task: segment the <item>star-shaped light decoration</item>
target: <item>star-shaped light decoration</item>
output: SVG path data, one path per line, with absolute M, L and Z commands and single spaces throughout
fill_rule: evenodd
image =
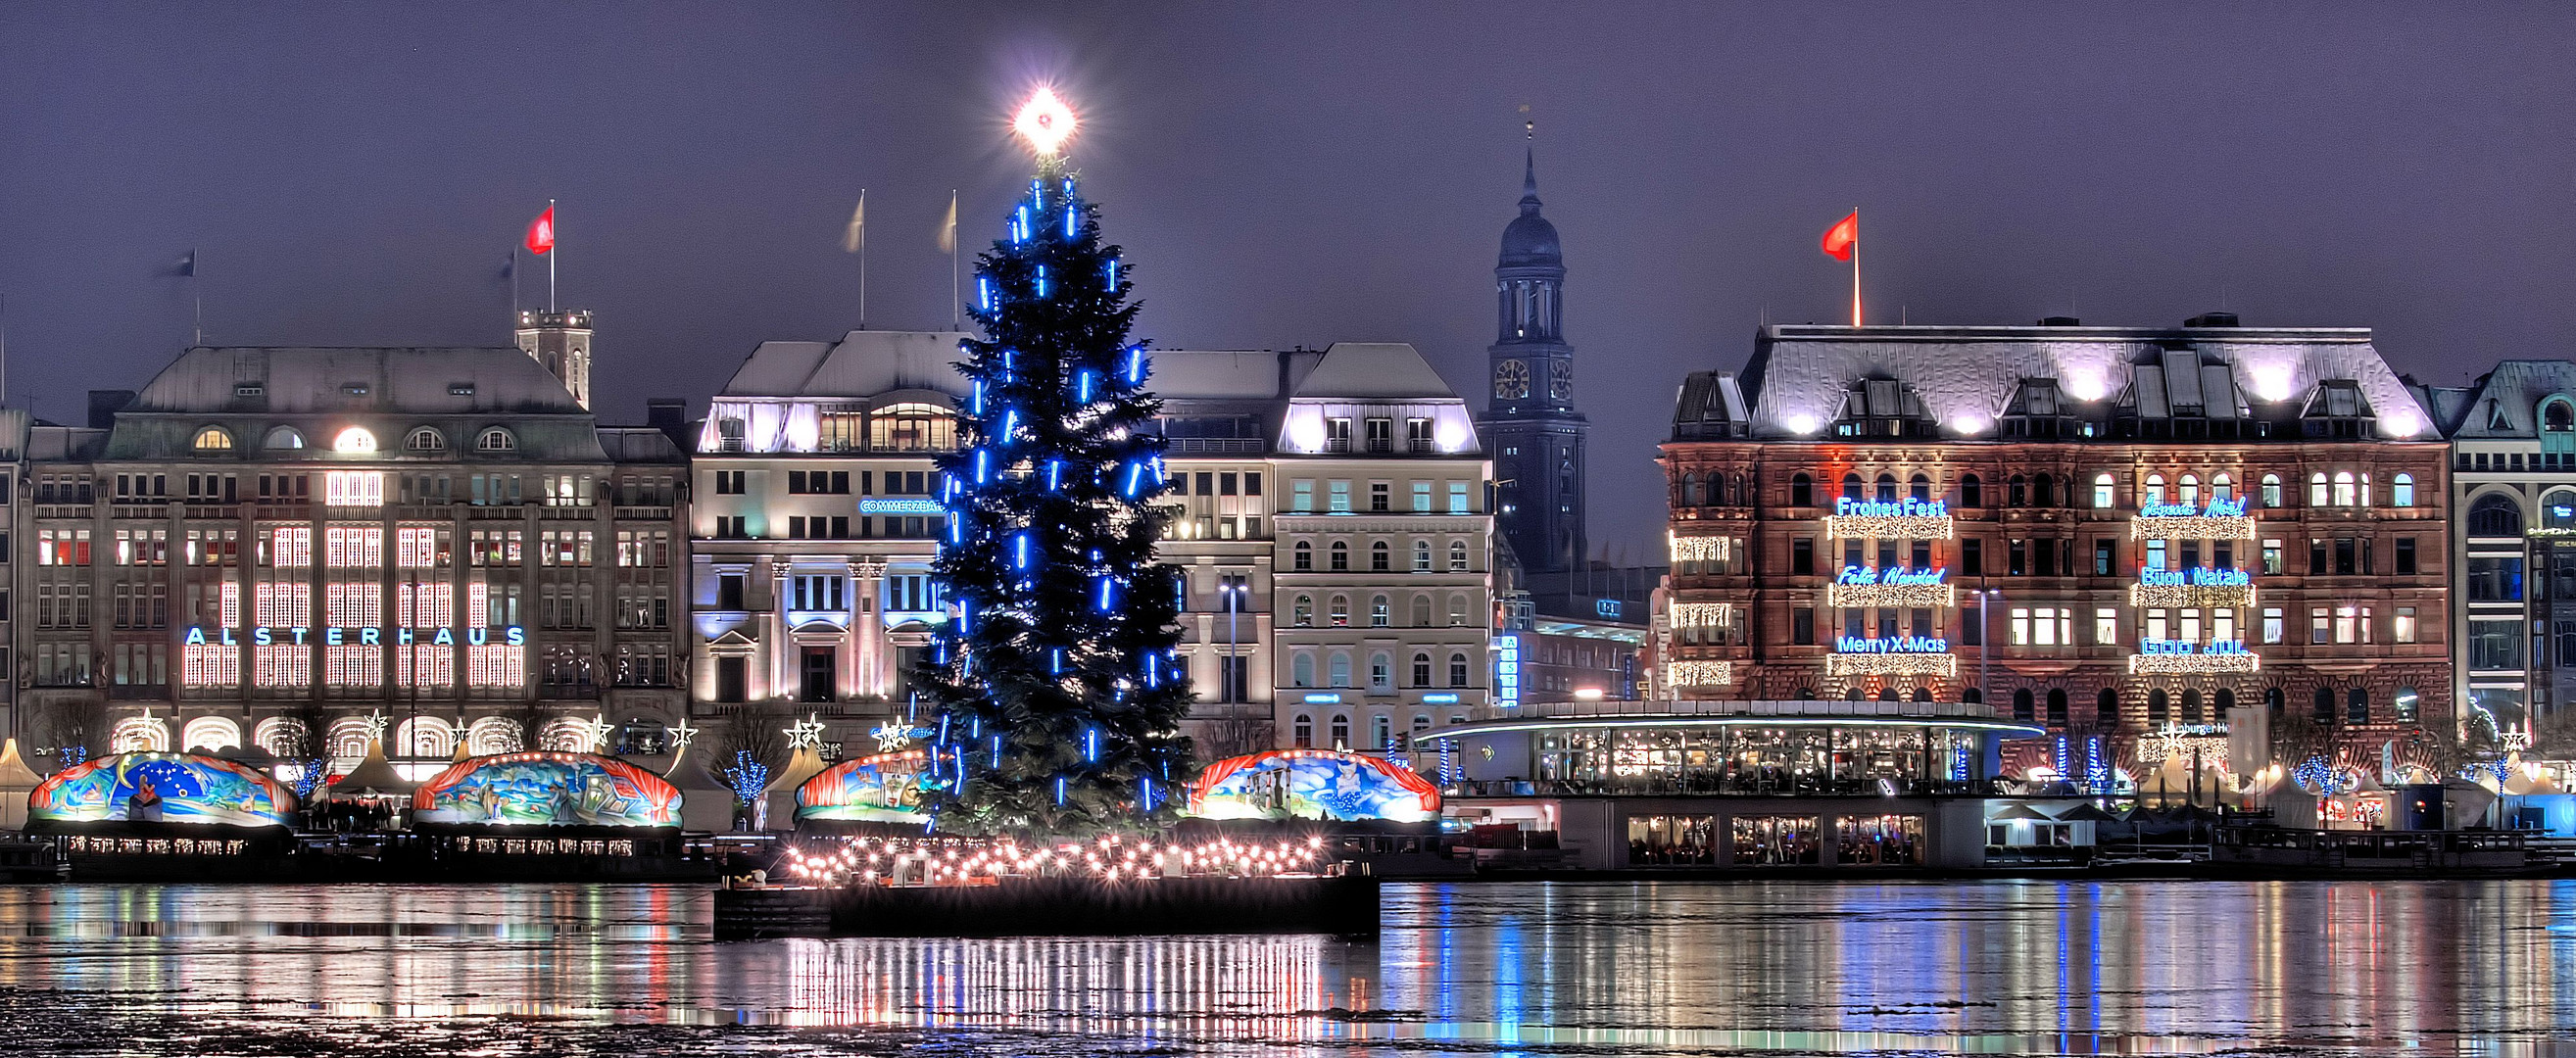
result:
M 2528 728 L 2509 727 L 2501 732 L 2500 739 L 2501 745 L 2508 755 L 2518 754 L 2528 750 L 2532 743 L 2532 735 Z
M 589 720 L 574 720 L 576 731 L 581 739 L 581 752 L 605 752 L 609 745 L 612 727 L 605 719 L 603 714 L 596 714 Z
M 675 725 L 665 725 L 675 750 L 689 746 L 700 729 L 688 724 L 684 717 Z
M 900 751 L 912 741 L 912 729 L 906 725 L 890 722 L 871 729 L 870 734 L 876 738 L 878 753 L 890 753 Z
M 1073 111 L 1048 88 L 1041 87 L 1019 111 L 1014 121 L 1014 130 L 1040 158 L 1049 158 L 1058 154 L 1063 143 L 1072 137 L 1078 121 Z
M 388 717 L 379 712 L 370 714 L 363 722 L 365 734 L 368 740 L 372 742 L 381 742 L 385 735 L 389 721 Z
M 806 720 L 795 722 L 785 730 L 790 739 L 790 749 L 819 748 L 824 727 L 819 721 L 818 714 L 810 714 Z

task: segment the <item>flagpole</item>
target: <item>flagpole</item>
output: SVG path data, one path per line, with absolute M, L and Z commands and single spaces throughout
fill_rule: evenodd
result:
M 855 226 L 859 264 L 859 290 L 860 310 L 859 325 L 861 330 L 866 330 L 867 276 L 864 234 L 864 206 L 866 189 L 862 188 L 858 206 L 859 220 Z
M 510 249 L 509 274 L 512 297 L 512 306 L 510 316 L 511 327 L 519 326 L 520 306 L 520 287 L 516 273 L 516 257 L 517 245 L 513 244 Z
M 200 258 L 198 249 L 193 247 L 190 252 L 188 277 L 191 281 L 192 298 L 194 305 L 194 317 L 192 337 L 192 346 L 202 346 L 202 284 L 199 272 Z
M 952 200 L 947 233 L 952 259 L 952 331 L 962 331 L 962 294 L 960 286 L 956 226 L 958 211 L 958 191 L 952 188 Z
M 556 311 L 556 263 L 560 253 L 559 240 L 556 236 L 559 231 L 559 222 L 555 216 L 556 200 L 550 198 L 548 210 L 549 244 L 546 255 L 549 266 L 549 313 Z
M 1860 248 L 1859 226 L 1857 218 L 1858 206 L 1853 211 L 1854 224 L 1853 228 L 1852 255 L 1853 271 L 1852 326 L 1857 329 L 1863 326 L 1862 302 L 1860 274 Z

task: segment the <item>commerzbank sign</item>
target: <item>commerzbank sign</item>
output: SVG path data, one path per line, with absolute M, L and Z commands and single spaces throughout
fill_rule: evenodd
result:
M 282 644 L 302 646 L 317 642 L 325 646 L 353 646 L 410 645 L 451 646 L 461 642 L 457 630 L 444 627 L 426 630 L 364 626 L 286 627 L 254 626 L 248 629 L 246 639 L 236 637 L 235 629 L 190 627 L 183 641 L 183 645 L 266 646 Z M 496 642 L 513 647 L 527 642 L 521 625 L 495 629 L 476 627 L 464 629 L 461 641 L 468 646 L 481 646 Z

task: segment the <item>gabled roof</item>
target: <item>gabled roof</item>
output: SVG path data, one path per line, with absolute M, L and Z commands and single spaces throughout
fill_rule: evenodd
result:
M 1297 383 L 1290 395 L 1295 398 L 1334 398 L 1375 400 L 1442 399 L 1453 400 L 1459 398 L 1412 345 L 1403 343 L 1343 343 L 1332 344 L 1313 370 Z
M 784 398 L 801 397 L 865 398 L 906 390 L 929 390 L 959 397 L 970 388 L 953 366 L 964 357 L 958 344 L 972 336 L 960 332 L 852 331 L 836 342 L 768 341 L 758 346 L 721 390 L 719 396 Z

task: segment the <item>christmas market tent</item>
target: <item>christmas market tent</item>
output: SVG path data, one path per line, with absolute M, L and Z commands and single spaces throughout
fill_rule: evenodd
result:
M 707 766 L 707 754 L 693 745 L 682 744 L 662 778 L 682 794 L 683 830 L 724 833 L 732 829 L 737 798 L 735 792 Z
M 329 787 L 329 796 L 336 799 L 371 800 L 393 800 L 409 796 L 419 785 L 401 776 L 384 756 L 380 740 L 370 739 L 365 756 L 357 766 Z
M 26 765 L 21 756 L 17 739 L 9 738 L 0 748 L 0 830 L 17 830 L 23 828 L 27 820 L 29 794 L 43 782 L 42 778 Z

